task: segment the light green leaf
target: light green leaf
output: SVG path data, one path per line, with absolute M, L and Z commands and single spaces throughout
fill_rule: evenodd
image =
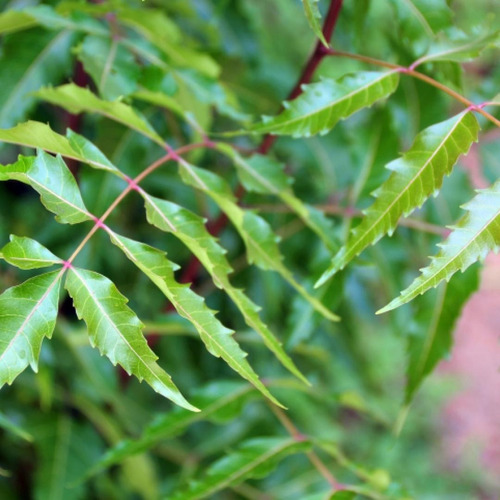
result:
M 169 497 L 172 500 L 192 500 L 209 497 L 215 493 L 232 486 L 239 484 L 246 479 L 264 477 L 270 474 L 277 464 L 289 455 L 307 452 L 310 448 L 310 444 L 306 441 L 299 441 L 288 438 L 256 438 L 244 442 L 237 450 L 219 460 L 209 467 L 204 478 L 192 482 L 186 489 L 173 492 Z
M 467 212 L 458 222 L 446 240 L 440 244 L 440 250 L 436 256 L 432 257 L 430 265 L 424 268 L 420 276 L 416 278 L 410 286 L 403 291 L 399 297 L 377 312 L 379 314 L 386 312 L 407 303 L 415 297 L 438 285 L 443 280 L 448 281 L 455 272 L 464 271 L 475 262 L 484 258 L 491 251 L 498 251 L 500 243 L 500 180 L 497 180 L 490 188 L 478 191 L 477 195 L 463 207 Z
M 171 380 L 170 376 L 156 363 L 157 357 L 149 347 L 142 333 L 143 325 L 133 311 L 126 305 L 127 299 L 119 292 L 114 284 L 106 277 L 95 272 L 71 267 L 68 272 L 65 287 L 72 298 L 78 317 L 84 320 L 87 325 L 92 346 L 97 346 L 101 353 L 107 356 L 114 365 L 120 364 L 127 373 L 135 375 L 140 381 L 144 380 L 157 392 L 180 406 L 193 411 L 198 411 L 195 407 L 188 403 Z
M 87 210 L 82 199 L 78 186 L 73 176 L 60 156 L 54 157 L 40 150 L 36 157 L 26 157 L 20 156 L 16 163 L 0 167 L 0 180 L 16 180 L 28 184 L 39 193 L 43 204 L 48 210 L 56 214 L 56 221 L 63 223 L 75 224 L 92 219 L 92 215 Z
M 148 221 L 163 230 L 171 233 L 186 245 L 202 264 L 211 276 L 216 286 L 224 290 L 238 308 L 244 318 L 247 325 L 255 330 L 262 338 L 265 344 L 288 370 L 303 381 L 308 383 L 283 349 L 280 343 L 258 315 L 260 309 L 243 291 L 232 286 L 229 280 L 229 275 L 233 271 L 225 256 L 226 251 L 208 231 L 205 226 L 203 218 L 184 208 L 171 202 L 152 197 L 143 191 L 140 192 L 144 198 Z
M 246 190 L 264 194 L 270 194 L 279 197 L 292 211 L 296 213 L 305 224 L 320 237 L 327 247 L 333 250 L 338 247 L 333 240 L 328 222 L 324 216 L 317 210 L 307 205 L 296 197 L 291 186 L 293 179 L 285 174 L 283 165 L 267 156 L 257 154 L 248 159 L 243 158 L 230 146 L 219 142 L 217 149 L 231 158 L 236 166 L 239 178 Z
M 427 62 L 442 61 L 465 62 L 473 59 L 479 56 L 482 51 L 490 47 L 499 45 L 500 39 L 500 31 L 489 33 L 484 33 L 484 28 L 481 28 L 481 32 L 468 36 L 462 32 L 456 29 L 450 30 L 445 34 L 441 34 L 436 41 L 431 45 L 426 54 L 419 58 L 412 66 L 415 67 Z
M 332 129 L 338 121 L 346 118 L 359 110 L 370 106 L 393 93 L 397 88 L 399 81 L 399 74 L 391 70 L 391 72 L 359 72 L 355 74 L 346 76 L 338 80 L 325 79 L 320 82 L 302 86 L 304 92 L 294 100 L 284 103 L 285 111 L 274 117 L 264 116 L 261 123 L 257 123 L 249 128 L 250 132 L 259 134 L 290 135 L 294 137 L 309 137 L 316 134 L 324 135 Z
M 329 45 L 324 36 L 322 30 L 320 22 L 321 20 L 321 15 L 318 8 L 318 4 L 319 0 L 302 0 L 303 5 L 306 17 L 310 26 L 315 34 L 321 41 L 326 48 Z
M 96 84 L 102 97 L 107 100 L 114 100 L 130 94 L 137 88 L 137 81 L 140 75 L 140 70 L 131 53 L 115 38 L 90 35 L 86 37 L 81 45 L 78 49 L 78 59 L 83 63 L 85 70 L 89 73 Z
M 0 388 L 6 383 L 10 384 L 29 364 L 36 373 L 43 337 L 51 338 L 55 326 L 58 309 L 59 290 L 62 273 L 58 271 L 54 271 L 34 277 L 17 286 L 8 289 L 0 295 L 0 330 L 2 334 L 0 340 Z
M 328 319 L 335 322 L 340 319 L 296 281 L 292 274 L 283 263 L 283 259 L 277 243 L 278 238 L 274 233 L 267 222 L 255 213 L 241 208 L 237 204 L 229 186 L 226 181 L 215 173 L 194 166 L 181 159 L 179 163 L 180 174 L 185 183 L 204 192 L 211 197 L 232 222 L 245 244 L 249 261 L 262 269 L 276 271 L 308 301 L 315 309 Z
M 0 85 L 2 89 L 0 96 L 0 127 L 10 127 L 24 119 L 27 113 L 36 103 L 33 92 L 50 83 L 58 83 L 71 73 L 71 48 L 74 41 L 74 35 L 66 31 L 55 34 L 38 29 L 9 36 L 3 43 L 0 59 L 0 64 L 8 70 L 0 72 Z
M 67 131 L 67 138 L 55 132 L 46 124 L 34 121 L 29 121 L 21 123 L 10 129 L 0 129 L 0 141 L 21 145 L 43 150 L 86 163 L 95 168 L 111 171 L 119 172 L 101 152 L 89 141 L 83 137 L 69 129 Z
M 477 290 L 479 283 L 479 269 L 475 266 L 462 274 L 454 275 L 448 283 L 442 283 L 435 293 L 429 295 L 428 300 L 419 301 L 420 308 L 414 317 L 417 324 L 422 326 L 417 328 L 415 334 L 411 334 L 408 339 L 408 355 L 407 378 L 405 401 L 406 406 L 410 403 L 416 391 L 422 383 L 426 376 L 430 374 L 439 361 L 449 354 L 452 344 L 452 335 L 457 321 L 460 316 L 463 307 L 472 293 Z
M 259 379 L 246 359 L 247 354 L 242 350 L 232 336 L 234 331 L 226 328 L 218 321 L 213 310 L 207 307 L 203 299 L 190 289 L 188 284 L 180 284 L 175 280 L 174 272 L 178 267 L 167 259 L 164 252 L 139 242 L 118 235 L 108 229 L 111 239 L 140 270 L 146 274 L 165 295 L 181 316 L 189 320 L 195 327 L 210 353 L 225 360 L 230 367 L 251 383 L 273 402 L 281 406 Z
M 30 28 L 36 26 L 36 21 L 28 14 L 24 12 L 20 11 L 10 10 L 6 10 L 0 14 L 0 34 L 4 35 L 5 34 Z
M 164 147 L 164 142 L 147 121 L 138 111 L 128 105 L 118 101 L 111 102 L 102 100 L 89 90 L 72 83 L 53 88 L 47 87 L 42 89 L 35 93 L 36 96 L 46 101 L 64 108 L 72 113 L 77 114 L 84 112 L 95 113 L 105 116 L 135 130 L 149 138 L 160 145 Z
M 331 264 L 315 286 L 322 285 L 356 256 L 369 246 L 375 243 L 385 234 L 392 234 L 400 218 L 408 215 L 416 208 L 420 207 L 428 197 L 439 190 L 445 176 L 450 174 L 459 156 L 466 153 L 477 138 L 479 129 L 478 123 L 472 112 L 464 112 L 450 119 L 427 128 L 417 136 L 413 145 L 402 157 L 388 164 L 387 168 L 393 172 L 388 180 L 373 193 L 376 199 L 372 206 L 364 211 L 365 216 L 359 225 L 352 230 L 347 242 L 333 259 Z
M 62 264 L 63 261 L 38 242 L 30 238 L 11 235 L 10 240 L 0 251 L 0 257 L 9 263 L 22 269 L 33 269 L 49 267 L 55 264 Z
M 162 107 L 174 112 L 181 118 L 185 118 L 185 111 L 181 105 L 177 102 L 175 98 L 163 92 L 159 91 L 153 91 L 143 88 L 141 90 L 134 92 L 133 96 L 131 96 L 135 99 L 142 100 L 156 106 Z
M 196 395 L 191 398 L 194 405 L 201 409 L 197 414 L 177 407 L 168 413 L 157 415 L 150 424 L 146 426 L 141 436 L 136 440 L 129 439 L 122 441 L 116 446 L 107 451 L 104 455 L 91 470 L 88 475 L 94 474 L 112 465 L 119 463 L 133 455 L 145 452 L 164 440 L 173 438 L 181 434 L 191 425 L 197 422 L 206 421 L 226 422 L 238 415 L 246 403 L 257 397 L 259 393 L 250 385 L 246 383 L 230 381 L 213 383 L 197 391 Z

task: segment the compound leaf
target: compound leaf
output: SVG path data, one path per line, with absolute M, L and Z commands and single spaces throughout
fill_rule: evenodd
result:
M 51 338 L 55 326 L 58 309 L 59 290 L 62 273 L 58 271 L 54 271 L 31 278 L 20 285 L 8 289 L 0 295 L 0 330 L 2 334 L 0 340 L 0 387 L 6 383 L 10 384 L 29 364 L 36 373 L 43 337 Z
M 395 91 L 399 82 L 399 74 L 391 70 L 391 72 L 359 72 L 353 75 L 348 75 L 338 80 L 325 79 L 317 83 L 304 85 L 302 94 L 294 100 L 283 104 L 285 111 L 274 117 L 264 116 L 261 123 L 257 123 L 249 128 L 249 132 L 261 134 L 288 135 L 295 137 L 309 137 L 316 134 L 324 135 L 332 129 L 338 121 L 346 118 L 361 109 L 371 106 L 377 101 L 387 97 Z
M 385 234 L 391 235 L 396 227 L 400 217 L 409 215 L 414 209 L 421 206 L 428 197 L 440 189 L 445 175 L 449 175 L 459 156 L 466 153 L 477 138 L 479 127 L 477 120 L 471 112 L 464 112 L 450 119 L 427 128 L 417 136 L 413 145 L 402 157 L 388 164 L 387 168 L 392 171 L 390 177 L 373 193 L 376 199 L 372 206 L 364 211 L 365 216 L 358 226 L 353 229 L 346 243 L 333 259 L 331 264 L 321 277 L 316 286 L 322 285 L 338 271 L 344 268 L 347 263 L 369 246 L 375 243 Z
M 55 264 L 62 264 L 63 261 L 38 242 L 28 237 L 21 237 L 14 235 L 10 235 L 10 241 L 0 251 L 0 256 L 10 264 L 26 270 L 49 267 Z
M 92 216 L 85 207 L 77 184 L 73 176 L 60 156 L 54 157 L 40 150 L 36 157 L 28 157 L 20 156 L 16 163 L 0 167 L 0 180 L 16 180 L 28 184 L 39 193 L 43 204 L 48 210 L 56 214 L 56 221 L 63 223 L 76 224 L 87 220 L 91 220 Z
M 226 328 L 217 319 L 213 310 L 209 309 L 202 298 L 190 289 L 188 284 L 179 284 L 174 277 L 174 272 L 178 267 L 166 258 L 165 253 L 142 243 L 121 236 L 108 229 L 111 239 L 140 270 L 146 274 L 165 295 L 180 315 L 190 321 L 199 333 L 202 340 L 211 354 L 224 359 L 229 366 L 256 387 L 267 397 L 279 406 L 279 403 L 262 383 L 246 359 L 247 354 L 242 350 L 232 336 L 234 331 Z
M 246 479 L 266 476 L 274 469 L 276 465 L 289 455 L 307 452 L 310 448 L 310 443 L 306 441 L 299 441 L 288 438 L 267 438 L 254 438 L 243 443 L 235 452 L 231 453 L 219 460 L 209 467 L 204 478 L 193 482 L 184 490 L 177 491 L 168 497 L 174 500 L 193 500 L 208 497 L 228 487 L 239 484 Z
M 72 298 L 78 317 L 84 320 L 87 325 L 91 344 L 99 349 L 102 354 L 107 356 L 114 365 L 120 364 L 127 373 L 135 375 L 140 381 L 144 380 L 157 392 L 180 406 L 193 411 L 198 411 L 195 407 L 188 403 L 171 380 L 170 376 L 156 363 L 157 357 L 149 347 L 142 333 L 143 325 L 133 311 L 126 305 L 127 300 L 110 280 L 101 274 L 91 271 L 70 267 L 65 284 L 65 287 Z
M 376 313 L 380 314 L 396 308 L 408 302 L 417 296 L 436 286 L 443 280 L 448 281 L 455 272 L 464 271 L 475 262 L 485 257 L 489 251 L 498 251 L 500 243 L 500 180 L 497 180 L 490 188 L 478 191 L 477 195 L 463 207 L 467 212 L 458 222 L 448 237 L 443 243 L 439 244 L 440 250 L 437 255 L 432 258 L 430 265 L 421 270 L 421 275 L 395 299 Z

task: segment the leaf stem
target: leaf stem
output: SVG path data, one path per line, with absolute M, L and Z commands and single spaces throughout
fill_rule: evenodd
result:
M 339 57 L 343 57 L 394 70 L 421 80 L 437 88 L 471 109 L 479 113 L 498 127 L 500 127 L 500 121 L 483 109 L 481 105 L 477 105 L 468 99 L 452 89 L 429 76 L 415 70 L 412 65 L 406 67 L 370 57 L 362 55 L 330 49 L 323 49 L 329 56 Z M 488 101 L 485 105 L 489 105 Z

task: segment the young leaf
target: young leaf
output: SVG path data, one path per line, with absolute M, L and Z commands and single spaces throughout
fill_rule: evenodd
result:
M 393 93 L 397 88 L 399 81 L 399 74 L 391 70 L 391 72 L 359 72 L 353 75 L 347 75 L 337 81 L 329 79 L 325 79 L 320 82 L 303 86 L 303 93 L 294 100 L 284 103 L 285 110 L 280 114 L 274 117 L 264 116 L 261 123 L 257 123 L 249 128 L 250 132 L 261 134 L 288 135 L 295 137 L 309 137 L 318 133 L 323 135 L 330 131 L 338 121 L 346 118 L 359 110 L 370 106 Z
M 0 14 L 0 34 L 3 35 L 17 31 L 23 30 L 29 28 L 36 26 L 36 21 L 28 14 L 24 12 L 16 10 L 6 10 Z
M 163 252 L 147 245 L 124 237 L 108 230 L 112 242 L 122 250 L 125 254 L 140 270 L 146 274 L 165 295 L 181 316 L 189 320 L 195 327 L 210 353 L 225 360 L 230 367 L 251 383 L 273 402 L 281 406 L 262 383 L 245 358 L 247 354 L 242 350 L 232 336 L 234 332 L 224 327 L 216 318 L 214 312 L 206 306 L 203 299 L 190 289 L 188 284 L 179 284 L 174 277 L 174 272 L 178 267 L 168 260 Z
M 148 221 L 160 229 L 171 233 L 185 244 L 199 260 L 212 277 L 216 286 L 224 290 L 238 308 L 244 318 L 247 325 L 255 330 L 262 338 L 265 344 L 288 370 L 303 381 L 308 383 L 283 349 L 280 343 L 261 319 L 258 313 L 260 309 L 243 291 L 232 286 L 229 280 L 229 275 L 233 271 L 225 256 L 226 250 L 221 247 L 213 236 L 207 230 L 201 217 L 171 202 L 153 197 L 141 190 L 142 197 L 144 197 Z
M 472 112 L 464 112 L 450 119 L 427 128 L 417 136 L 413 145 L 402 157 L 388 164 L 387 168 L 392 171 L 390 178 L 373 193 L 376 199 L 372 206 L 364 211 L 365 216 L 357 227 L 353 229 L 346 243 L 333 259 L 331 264 L 318 281 L 316 286 L 321 286 L 337 272 L 345 267 L 347 263 L 369 246 L 375 243 L 385 234 L 391 235 L 396 227 L 400 217 L 409 215 L 414 209 L 420 207 L 428 197 L 440 189 L 445 175 L 449 175 L 459 156 L 468 152 L 473 142 L 477 140 L 479 125 Z
M 54 157 L 40 150 L 36 157 L 26 157 L 20 156 L 16 163 L 0 167 L 0 180 L 16 180 L 28 184 L 39 193 L 43 204 L 48 210 L 56 214 L 56 221 L 63 223 L 75 224 L 92 219 L 92 215 L 87 210 L 82 199 L 78 186 L 73 176 L 60 156 Z
M 449 353 L 452 345 L 452 335 L 456 323 L 466 302 L 472 293 L 477 289 L 479 282 L 478 268 L 474 266 L 462 274 L 454 275 L 448 283 L 442 283 L 430 300 L 423 303 L 419 311 L 415 316 L 416 322 L 425 324 L 422 332 L 416 335 L 411 335 L 408 340 L 408 356 L 407 379 L 405 401 L 407 405 L 411 402 L 413 396 L 422 383 L 425 377 L 430 374 L 439 361 Z
M 277 244 L 278 237 L 274 234 L 268 223 L 256 214 L 248 210 L 244 210 L 238 206 L 227 182 L 215 173 L 195 167 L 181 159 L 179 162 L 180 174 L 185 183 L 205 193 L 210 196 L 231 221 L 242 238 L 246 246 L 248 258 L 250 262 L 265 270 L 273 270 L 277 272 L 305 298 L 319 312 L 330 321 L 338 321 L 338 317 L 326 308 L 318 299 L 314 297 L 294 279 L 293 275 L 283 263 L 283 258 Z
M 216 421 L 221 420 L 225 422 L 229 419 L 234 418 L 249 400 L 257 397 L 258 393 L 250 384 L 231 381 L 213 383 L 199 390 L 196 395 L 191 398 L 194 405 L 201 409 L 197 414 L 178 407 L 169 412 L 156 416 L 152 422 L 146 426 L 141 436 L 137 440 L 129 439 L 122 441 L 116 446 L 107 451 L 103 457 L 92 468 L 88 475 L 91 475 L 120 462 L 139 453 L 143 453 L 164 440 L 172 438 L 181 434 L 192 424 L 203 421 Z M 220 419 L 221 413 L 225 418 Z
M 319 0 L 302 0 L 303 5 L 306 17 L 310 26 L 315 34 L 321 41 L 325 47 L 328 47 L 328 43 L 325 38 L 323 34 L 320 22 L 321 18 L 321 15 L 318 8 L 318 4 Z
M 86 37 L 81 45 L 78 49 L 78 58 L 83 63 L 85 70 L 89 73 L 96 84 L 102 97 L 107 100 L 114 100 L 130 94 L 137 88 L 137 81 L 140 75 L 140 70 L 132 54 L 115 38 L 90 35 Z
M 307 452 L 310 448 L 310 443 L 287 438 L 255 438 L 245 442 L 234 452 L 222 458 L 208 468 L 205 478 L 192 482 L 187 489 L 176 491 L 168 497 L 174 500 L 194 500 L 208 497 L 228 487 L 239 484 L 246 479 L 266 476 L 273 470 L 276 465 L 289 455 Z
M 198 411 L 195 407 L 188 403 L 171 380 L 170 376 L 156 364 L 157 357 L 147 344 L 146 340 L 142 334 L 143 325 L 133 311 L 126 305 L 127 299 L 119 292 L 114 284 L 106 277 L 95 272 L 71 267 L 68 272 L 65 287 L 72 298 L 78 317 L 84 320 L 87 325 L 92 346 L 97 346 L 101 353 L 107 356 L 114 365 L 120 364 L 128 374 L 134 374 L 140 381 L 145 380 L 154 390 L 178 405 L 193 411 Z
M 118 122 L 137 131 L 163 147 L 164 141 L 140 113 L 130 106 L 118 101 L 111 102 L 102 100 L 89 90 L 78 86 L 74 84 L 67 84 L 55 88 L 49 87 L 44 88 L 35 93 L 36 96 L 46 101 L 64 108 L 72 113 L 77 114 L 84 112 L 90 112 L 100 114 Z
M 331 227 L 319 211 L 305 204 L 295 195 L 291 186 L 293 179 L 285 174 L 283 170 L 283 165 L 264 155 L 255 155 L 248 159 L 242 158 L 230 145 L 219 143 L 217 149 L 231 158 L 236 166 L 239 178 L 246 190 L 264 194 L 269 194 L 277 196 L 313 231 L 318 235 L 328 248 L 332 250 L 338 248 L 331 236 Z
M 8 289 L 0 295 L 0 329 L 2 333 L 0 341 L 0 388 L 6 383 L 10 384 L 29 364 L 36 373 L 43 337 L 51 338 L 55 326 L 58 309 L 60 282 L 62 275 L 61 271 L 52 271 L 32 278 L 17 286 Z
M 458 222 L 446 240 L 440 244 L 440 250 L 437 255 L 433 257 L 430 264 L 422 270 L 421 275 L 395 299 L 376 313 L 380 314 L 396 308 L 408 302 L 417 296 L 436 286 L 443 280 L 448 281 L 455 272 L 464 271 L 475 262 L 484 258 L 489 251 L 498 251 L 500 243 L 500 180 L 497 180 L 491 187 L 479 191 L 477 195 L 463 207 L 467 212 Z
M 0 251 L 0 256 L 10 264 L 26 270 L 49 267 L 55 264 L 62 264 L 63 261 L 38 242 L 30 238 L 11 235 L 10 240 Z

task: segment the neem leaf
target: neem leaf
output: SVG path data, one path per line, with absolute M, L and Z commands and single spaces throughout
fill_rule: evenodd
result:
M 399 82 L 399 74 L 391 70 L 391 72 L 359 72 L 355 74 L 345 76 L 339 80 L 325 79 L 317 83 L 304 85 L 302 94 L 295 99 L 284 103 L 285 111 L 274 117 L 264 116 L 261 123 L 257 123 L 248 129 L 251 133 L 282 135 L 290 135 L 294 137 L 309 137 L 316 134 L 324 135 L 332 129 L 337 122 L 353 114 L 359 110 L 371 106 L 377 101 L 387 97 L 395 91 Z
M 209 309 L 202 298 L 190 289 L 188 284 L 181 284 L 176 281 L 174 275 L 177 266 L 168 260 L 164 252 L 139 242 L 126 238 L 108 230 L 111 239 L 140 270 L 145 273 L 166 296 L 180 315 L 190 321 L 195 327 L 210 353 L 225 360 L 230 367 L 251 383 L 273 402 L 281 406 L 259 379 L 246 359 L 247 354 L 242 350 L 232 336 L 234 331 L 226 328 L 218 321 L 213 310 Z
M 47 87 L 40 90 L 35 93 L 36 96 L 46 101 L 64 108 L 73 113 L 78 114 L 84 112 L 88 112 L 100 114 L 107 117 L 135 130 L 149 138 L 163 147 L 165 143 L 143 116 L 136 110 L 130 106 L 119 101 L 113 101 L 113 102 L 102 100 L 89 90 L 71 83 L 57 87 Z
M 484 258 L 491 251 L 498 251 L 500 244 L 500 180 L 497 180 L 491 187 L 478 191 L 478 194 L 463 207 L 467 212 L 458 222 L 448 237 L 443 243 L 439 244 L 440 250 L 436 256 L 432 257 L 431 263 L 421 271 L 421 275 L 395 299 L 376 313 L 381 314 L 407 303 L 415 297 L 438 285 L 443 280 L 448 281 L 455 272 L 464 271 L 475 262 Z
M 14 235 L 10 235 L 10 241 L 0 251 L 0 257 L 9 263 L 22 269 L 33 269 L 49 267 L 55 264 L 62 264 L 63 261 L 38 242 L 28 237 L 21 237 Z
M 149 347 L 142 333 L 143 325 L 133 311 L 126 305 L 127 300 L 110 280 L 104 276 L 95 272 L 72 267 L 68 271 L 65 287 L 72 298 L 78 317 L 84 320 L 87 325 L 92 346 L 97 346 L 101 353 L 107 356 L 114 365 L 120 364 L 128 374 L 134 374 L 140 381 L 145 380 L 155 391 L 179 405 L 192 411 L 198 411 L 195 407 L 188 403 L 171 380 L 170 376 L 156 363 L 157 357 Z
M 321 15 L 318 8 L 318 4 L 319 0 L 302 0 L 303 7 L 309 24 L 315 34 L 321 41 L 325 47 L 328 47 L 328 43 L 325 38 L 323 34 L 320 22 L 321 18 Z
M 228 487 L 239 484 L 247 479 L 266 476 L 274 469 L 276 465 L 289 455 L 307 452 L 310 448 L 310 443 L 306 441 L 299 441 L 288 438 L 269 438 L 255 438 L 247 441 L 238 447 L 237 451 L 231 453 L 219 460 L 209 467 L 204 478 L 192 482 L 187 489 L 173 492 L 169 497 L 173 500 L 193 500 L 208 497 Z
M 54 157 L 40 150 L 36 157 L 26 157 L 20 156 L 16 163 L 0 167 L 0 180 L 16 180 L 28 184 L 39 193 L 43 204 L 48 210 L 56 214 L 56 221 L 63 223 L 76 224 L 87 220 L 91 220 L 92 216 L 85 207 L 77 184 L 73 176 L 60 156 Z
M 0 338 L 0 387 L 6 383 L 10 384 L 29 364 L 36 373 L 43 337 L 51 338 L 55 326 L 58 309 L 60 282 L 62 275 L 61 271 L 52 271 L 32 278 L 17 286 L 8 289 L 0 295 L 0 330 L 2 334 Z
M 0 34 L 4 35 L 5 34 L 17 31 L 22 30 L 36 26 L 37 22 L 34 20 L 32 16 L 22 11 L 16 10 L 6 10 L 0 14 Z
M 400 218 L 408 215 L 416 208 L 421 206 L 428 197 L 439 190 L 445 176 L 450 174 L 459 156 L 468 152 L 470 147 L 477 139 L 479 128 L 478 122 L 471 112 L 463 112 L 453 118 L 427 128 L 417 136 L 411 148 L 400 158 L 388 164 L 387 168 L 392 171 L 391 176 L 373 193 L 376 198 L 375 202 L 364 212 L 365 216 L 357 227 L 353 229 L 346 243 L 333 259 L 331 264 L 318 281 L 316 286 L 322 285 L 338 271 L 344 268 L 346 264 L 370 245 L 374 244 L 385 234 L 391 235 L 395 229 Z

